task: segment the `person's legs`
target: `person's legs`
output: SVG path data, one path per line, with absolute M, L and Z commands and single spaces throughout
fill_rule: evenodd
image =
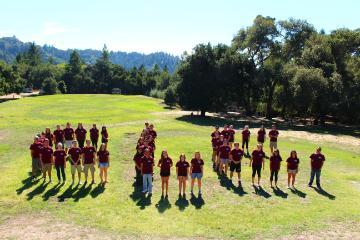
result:
M 164 194 L 164 190 L 165 178 L 163 177 L 161 177 L 161 181 L 162 193 L 162 197 Z
M 295 180 L 296 176 L 296 173 L 293 173 L 292 176 L 292 186 L 294 187 Z
M 321 174 L 321 170 L 318 170 L 315 172 L 316 176 L 316 183 L 318 188 L 321 188 L 320 179 Z
M 63 164 L 62 166 L 60 166 L 61 173 L 63 182 L 66 180 L 65 171 Z
M 254 180 L 256 172 L 256 167 L 254 166 L 252 166 L 252 185 L 254 185 Z
M 201 191 L 202 183 L 201 178 L 199 178 L 197 179 L 198 185 L 199 194 L 203 193 Z
M 51 170 L 52 172 L 52 165 L 50 164 L 51 165 L 47 168 L 49 169 L 47 170 L 50 182 L 52 181 Z
M 249 155 L 249 151 L 248 147 L 249 143 L 249 140 L 246 140 L 246 147 L 248 155 Z
M 87 182 L 88 178 L 89 165 L 87 164 L 85 165 L 84 166 L 84 170 L 85 182 Z
M 271 170 L 270 180 L 271 188 L 273 185 L 272 184 L 275 172 L 274 170 Z
M 167 177 L 165 178 L 166 192 L 166 197 L 168 194 L 168 185 L 169 177 Z
M 104 181 L 103 177 L 104 169 L 103 167 L 100 167 L 100 175 L 99 173 L 101 182 L 102 184 Z
M 288 173 L 288 182 L 287 180 L 288 184 L 288 189 L 290 187 L 291 173 Z
M 278 170 L 276 170 L 275 173 L 275 185 L 277 188 L 278 174 Z
M 191 193 L 193 193 L 194 184 L 195 180 L 196 179 L 192 177 L 191 180 Z
M 152 174 L 148 174 L 148 181 L 147 179 L 148 183 L 148 186 L 149 194 L 152 194 Z
M 147 182 L 147 176 L 146 175 L 148 174 L 143 174 L 143 192 L 142 190 L 143 193 L 147 192 L 147 187 L 148 189 Z
M 310 180 L 308 185 L 310 186 L 314 183 L 313 182 L 315 175 L 315 170 L 313 169 L 311 169 L 310 178 Z
M 179 176 L 178 183 L 179 195 L 181 195 L 182 185 L 182 178 L 180 177 Z
M 57 176 L 59 183 L 61 181 L 60 176 L 60 166 L 55 166 Z
M 94 165 L 91 165 L 90 168 L 91 175 L 92 179 L 92 183 L 96 182 L 95 181 L 94 175 L 95 171 L 95 169 Z
M 77 168 L 78 176 L 78 182 L 80 185 L 81 181 L 81 166 L 77 165 L 76 168 Z
M 186 189 L 186 185 L 187 181 L 185 177 L 183 177 L 182 185 L 183 187 L 183 193 L 185 196 L 186 191 L 185 193 Z
M 258 182 L 258 186 L 260 186 L 261 172 L 261 166 L 259 166 L 257 170 Z
M 105 183 L 108 183 L 108 167 L 105 167 L 104 170 L 104 175 Z
M 225 174 L 227 177 L 228 164 L 228 159 L 227 162 L 225 164 Z

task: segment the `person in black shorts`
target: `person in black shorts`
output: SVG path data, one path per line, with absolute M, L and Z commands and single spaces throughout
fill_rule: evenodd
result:
M 168 182 L 170 174 L 170 170 L 173 164 L 172 160 L 168 155 L 167 151 L 165 150 L 163 150 L 161 154 L 161 157 L 158 163 L 158 167 L 160 167 L 160 174 L 162 182 L 162 198 L 164 198 L 164 188 L 166 192 L 165 198 L 168 198 Z
M 263 170 L 265 165 L 264 162 L 265 153 L 263 152 L 262 145 L 260 144 L 258 144 L 256 149 L 252 152 L 252 155 L 250 161 L 250 167 L 252 167 L 252 185 L 254 186 L 255 175 L 257 174 L 258 178 L 258 185 L 260 188 L 261 171 L 263 167 Z
M 241 170 L 241 160 L 244 154 L 244 152 L 243 150 L 239 148 L 239 143 L 237 142 L 235 143 L 234 144 L 234 149 L 231 150 L 230 155 L 230 179 L 232 180 L 233 175 L 234 171 L 236 171 L 238 176 L 238 183 L 240 187 L 241 185 L 241 174 L 240 176 Z
M 176 168 L 177 176 L 179 183 L 179 198 L 184 197 L 185 199 L 186 195 L 185 193 L 186 189 L 186 182 L 188 178 L 189 174 L 189 170 L 190 164 L 186 161 L 186 157 L 184 153 L 180 155 L 179 160 L 176 164 Z

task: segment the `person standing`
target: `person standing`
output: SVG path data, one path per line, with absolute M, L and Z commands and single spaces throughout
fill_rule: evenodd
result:
M 219 153 L 218 157 L 220 160 L 219 173 L 220 175 L 224 173 L 225 173 L 225 176 L 227 176 L 228 164 L 229 164 L 230 154 L 231 149 L 228 143 L 228 140 L 224 140 L 223 144 L 219 149 Z
M 213 151 L 212 155 L 213 169 L 215 171 L 216 171 L 217 165 L 217 160 L 218 150 L 219 150 L 218 148 L 223 144 L 219 143 L 221 142 L 219 132 L 215 132 L 215 134 L 211 141 L 212 143 L 212 147 Z
M 223 134 L 224 140 L 227 140 L 228 141 L 230 136 L 229 127 L 227 124 L 225 124 L 223 129 L 221 133 L 222 136 Z
M 189 164 L 186 160 L 186 157 L 184 153 L 180 155 L 179 160 L 176 164 L 176 168 L 177 176 L 179 183 L 179 199 L 182 195 L 185 199 L 186 195 L 186 184 L 189 173 L 189 169 L 190 165 Z
M 325 156 L 321 153 L 321 147 L 318 147 L 315 153 L 311 154 L 310 159 L 311 167 L 311 171 L 310 180 L 308 186 L 311 187 L 315 176 L 316 176 L 316 182 L 318 189 L 321 189 L 320 179 L 321 171 L 322 168 L 325 160 Z
M 42 144 L 38 141 L 40 137 L 36 136 L 34 137 L 34 141 L 30 146 L 30 150 L 32 161 L 32 177 L 34 178 L 36 177 L 38 173 L 42 171 L 42 167 L 40 159 L 40 154 L 42 146 Z
M 42 147 L 40 153 L 40 158 L 42 166 L 43 176 L 45 182 L 46 180 L 46 173 L 48 173 L 49 180 L 50 184 L 52 182 L 52 178 L 51 174 L 53 162 L 53 151 L 51 147 L 49 145 L 49 140 L 47 139 L 45 139 Z
M 215 126 L 215 128 L 213 132 L 211 134 L 211 138 L 214 138 L 216 135 L 217 133 L 220 137 L 221 134 L 219 130 L 219 126 Z
M 109 152 L 107 149 L 107 145 L 104 143 L 102 143 L 100 147 L 100 149 L 97 154 L 98 155 L 98 159 L 100 171 L 100 175 L 101 183 L 108 183 L 108 169 L 110 165 L 110 161 Z
M 203 169 L 204 162 L 201 158 L 200 152 L 196 151 L 194 157 L 191 161 L 190 173 L 191 177 L 191 194 L 193 197 L 193 191 L 195 179 L 197 179 L 198 187 L 199 191 L 198 194 L 200 195 L 202 194 L 201 189 L 202 185 Z
M 238 142 L 234 143 L 234 149 L 231 150 L 230 155 L 230 178 L 232 181 L 233 174 L 235 170 L 238 176 L 238 183 L 240 187 L 241 185 L 241 161 L 244 154 L 244 152 L 243 150 L 239 148 L 239 143 Z
M 66 124 L 66 128 L 64 128 L 63 133 L 64 131 L 65 145 L 65 150 L 68 154 L 68 151 L 72 146 L 74 139 L 74 131 L 72 127 L 71 129 L 71 124 L 69 122 Z
M 94 177 L 95 170 L 96 156 L 96 151 L 95 147 L 91 146 L 91 144 L 90 140 L 86 140 L 86 145 L 82 150 L 82 155 L 83 167 L 85 178 L 85 184 L 87 183 L 88 177 L 88 173 L 90 170 L 92 180 L 91 183 L 92 184 L 96 183 L 95 182 Z
M 163 150 L 161 154 L 161 157 L 158 163 L 158 167 L 160 167 L 160 173 L 162 184 L 162 199 L 164 196 L 164 187 L 165 189 L 165 198 L 168 198 L 168 184 L 170 174 L 170 170 L 173 164 L 172 160 L 168 155 L 167 151 L 165 150 Z
M 270 132 L 269 131 L 270 145 L 271 156 L 273 153 L 274 149 L 277 149 L 278 148 L 277 144 L 278 136 L 279 136 L 279 132 L 277 130 L 275 125 L 272 125 L 272 128 Z
M 80 156 L 81 158 L 82 151 L 78 146 L 77 141 L 74 140 L 72 144 L 72 146 L 68 151 L 68 153 L 70 156 L 71 171 L 72 177 L 72 183 L 70 184 L 74 184 L 75 178 L 75 174 L 77 171 L 78 175 L 78 185 L 82 184 L 81 183 L 81 174 L 82 170 Z
M 258 180 L 258 185 L 260 188 L 261 170 L 264 169 L 265 165 L 264 159 L 265 155 L 261 144 L 258 144 L 256 149 L 252 152 L 252 155 L 250 159 L 250 167 L 252 167 L 252 185 L 254 186 L 255 175 L 257 174 Z
M 137 148 L 137 150 L 133 158 L 133 159 L 135 166 L 135 171 L 136 175 L 135 180 L 136 178 L 136 184 L 137 186 L 141 186 L 142 184 L 141 166 L 141 160 L 143 156 L 142 151 L 140 148 Z
M 144 152 L 144 155 L 141 160 L 141 170 L 143 178 L 143 188 L 142 193 L 148 193 L 150 196 L 152 193 L 152 178 L 153 172 L 154 160 L 149 149 L 146 148 Z
M 290 182 L 291 184 L 291 185 L 294 189 L 294 185 L 297 173 L 298 173 L 298 166 L 300 161 L 299 160 L 297 156 L 297 153 L 294 149 L 292 152 L 291 150 L 290 156 L 287 160 L 287 164 L 288 180 L 288 187 L 290 190 Z
M 84 146 L 85 141 L 87 132 L 84 128 L 82 124 L 83 123 L 78 123 L 78 126 L 76 130 L 75 131 L 76 139 L 78 142 L 79 147 L 82 149 Z
M 106 126 L 102 126 L 101 134 L 102 138 L 102 144 L 103 142 L 106 146 L 107 148 L 108 138 L 109 138 L 108 133 Z
M 49 140 L 49 145 L 52 149 L 54 138 L 54 136 L 51 132 L 50 128 L 47 127 L 45 130 L 45 138 Z
M 66 164 L 65 157 L 66 159 L 66 152 L 64 151 L 62 143 L 58 142 L 56 146 L 56 150 L 55 150 L 53 155 L 54 155 L 55 168 L 56 170 L 58 181 L 60 183 L 62 177 L 63 182 L 65 182 L 66 178 L 65 172 Z
M 235 133 L 236 133 L 234 129 L 233 125 L 230 125 L 228 130 L 229 134 L 229 145 L 231 149 L 233 146 L 233 145 L 235 138 Z
M 246 124 L 242 132 L 242 148 L 245 152 L 245 148 L 243 147 L 246 147 L 247 153 L 248 156 L 249 154 L 249 149 L 248 149 L 250 138 L 250 134 L 251 134 L 249 130 L 249 126 L 247 125 Z
M 278 177 L 278 173 L 280 169 L 280 166 L 282 159 L 281 157 L 278 149 L 275 149 L 272 156 L 270 158 L 270 178 L 271 188 L 273 188 L 273 180 L 275 180 L 275 185 L 277 189 L 278 185 L 277 187 Z
M 265 130 L 264 125 L 261 125 L 261 127 L 258 131 L 258 133 L 257 140 L 259 144 L 264 144 L 266 135 L 266 128 Z
M 61 143 L 63 146 L 64 142 L 64 132 L 61 128 L 60 125 L 57 125 L 56 127 L 56 131 L 55 129 L 53 133 L 55 140 L 55 145 L 56 147 L 58 143 Z
M 93 124 L 93 126 L 90 130 L 90 137 L 92 144 L 93 148 L 94 146 L 97 151 L 98 148 L 98 144 L 99 134 L 99 130 L 97 128 L 96 124 Z

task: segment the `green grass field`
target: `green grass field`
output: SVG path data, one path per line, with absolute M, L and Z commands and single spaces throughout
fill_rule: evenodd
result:
M 268 184 L 269 173 L 267 161 L 263 177 L 264 192 L 257 194 L 250 185 L 250 168 L 246 159 L 243 164 L 243 177 L 244 193 L 230 186 L 226 180 L 218 178 L 211 168 L 210 134 L 213 128 L 204 122 L 193 121 L 175 114 L 171 114 L 158 100 L 141 96 L 85 95 L 57 95 L 28 98 L 0 104 L 0 225 L 15 216 L 26 214 L 35 215 L 39 212 L 48 214 L 66 223 L 90 227 L 119 236 L 188 238 L 192 237 L 240 239 L 269 237 L 274 238 L 300 233 L 304 231 L 322 231 L 343 224 L 360 223 L 360 208 L 357 204 L 360 198 L 360 149 L 349 150 L 345 145 L 325 143 L 321 145 L 327 158 L 322 175 L 322 186 L 330 195 L 320 194 L 314 190 L 306 187 L 309 176 L 309 157 L 318 143 L 304 139 L 292 138 L 280 138 L 279 147 L 284 159 L 292 149 L 296 149 L 301 162 L 297 182 L 298 194 L 294 193 L 286 189 L 286 172 L 283 164 L 280 174 L 280 186 L 282 192 L 274 193 Z M 87 129 L 93 122 L 109 127 L 111 163 L 109 174 L 110 183 L 103 188 L 97 185 L 74 188 L 70 187 L 69 181 L 63 186 L 56 186 L 56 182 L 45 186 L 41 181 L 33 183 L 28 179 L 31 163 L 30 154 L 28 148 L 34 135 L 48 126 L 53 130 L 56 124 L 64 125 L 67 121 L 84 123 Z M 190 158 L 195 150 L 200 150 L 205 163 L 205 175 L 203 181 L 203 202 L 197 199 L 182 201 L 177 200 L 177 181 L 173 173 L 170 182 L 169 203 L 160 201 L 161 183 L 157 168 L 155 174 L 154 193 L 151 199 L 145 198 L 133 187 L 134 175 L 132 158 L 135 151 L 135 145 L 145 120 L 154 123 L 158 133 L 156 159 L 157 160 L 161 149 L 167 149 L 174 161 L 178 160 L 179 154 L 183 152 Z M 256 145 L 254 139 L 251 143 L 251 149 Z M 71 174 L 67 168 L 68 180 Z

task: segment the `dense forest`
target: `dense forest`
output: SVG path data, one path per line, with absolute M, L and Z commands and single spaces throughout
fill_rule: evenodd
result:
M 121 65 L 126 69 L 130 69 L 133 67 L 139 67 L 143 66 L 147 69 L 151 69 L 156 63 L 162 70 L 166 66 L 169 72 L 173 73 L 179 61 L 179 57 L 162 52 L 158 52 L 149 54 L 143 54 L 135 52 L 128 53 L 119 51 L 109 51 L 109 58 L 112 63 Z M 31 44 L 22 42 L 15 37 L 4 37 L 0 39 L 0 59 L 8 63 L 13 63 L 17 55 L 26 51 L 30 48 Z M 47 45 L 42 46 L 38 46 L 40 51 L 42 60 L 45 61 L 49 60 L 56 64 L 68 62 L 71 54 L 73 50 L 69 49 L 67 50 L 63 50 Z M 95 64 L 96 60 L 101 56 L 101 50 L 85 49 L 83 50 L 76 50 L 85 64 Z
M 198 44 L 191 53 L 183 55 L 174 73 L 155 64 L 151 69 L 141 66 L 128 69 L 121 65 L 112 63 L 109 51 L 105 47 L 94 63 L 85 63 L 78 51 L 72 51 L 69 60 L 66 64 L 55 64 L 51 59 L 43 60 L 39 46 L 31 44 L 27 51 L 17 54 L 12 64 L 0 63 L 0 93 L 17 92 L 27 86 L 42 88 L 46 94 L 65 93 L 110 93 L 113 88 L 120 88 L 123 94 L 141 94 L 164 98 L 166 103 L 170 105 L 179 104 L 183 109 L 200 111 L 203 116 L 207 111 L 226 112 L 230 106 L 243 111 L 248 116 L 260 111 L 268 117 L 281 116 L 285 118 L 302 117 L 311 117 L 322 124 L 328 115 L 340 122 L 360 123 L 360 30 L 338 29 L 328 33 L 318 31 L 310 24 L 303 20 L 292 19 L 280 21 L 258 15 L 252 25 L 239 31 L 233 39 L 231 45 L 219 44 L 215 46 L 208 44 Z

